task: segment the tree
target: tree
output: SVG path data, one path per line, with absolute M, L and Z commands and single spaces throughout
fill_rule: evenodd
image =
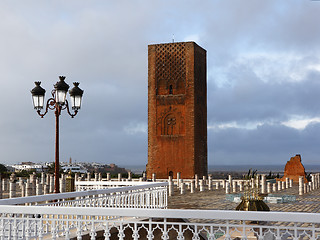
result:
M 3 173 L 8 171 L 6 167 L 4 166 L 6 165 L 0 164 L 0 173 Z
M 53 174 L 55 173 L 55 162 L 51 163 L 48 167 L 48 173 Z M 63 173 L 63 171 L 61 167 L 61 165 L 59 165 L 59 173 Z

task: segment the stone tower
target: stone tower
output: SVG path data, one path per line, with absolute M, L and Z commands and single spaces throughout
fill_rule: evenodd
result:
M 175 178 L 179 171 L 182 178 L 193 178 L 196 173 L 200 177 L 207 174 L 207 105 L 206 82 L 206 51 L 193 42 L 179 42 L 177 43 L 157 44 L 148 46 L 148 153 L 147 176 L 151 179 L 152 173 L 156 173 L 156 178 L 166 178 L 170 175 Z

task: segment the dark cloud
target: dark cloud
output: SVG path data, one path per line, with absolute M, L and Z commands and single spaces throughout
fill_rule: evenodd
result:
M 279 165 L 284 165 L 290 158 L 296 154 L 301 154 L 304 163 L 309 164 L 319 164 L 320 149 L 317 147 L 320 140 L 320 123 L 314 123 L 309 125 L 303 130 L 299 130 L 291 128 L 278 124 L 265 124 L 254 129 L 249 130 L 236 128 L 220 129 L 213 129 L 209 130 L 209 162 L 213 165 L 220 165 L 219 163 L 223 162 L 226 164 L 245 164 L 266 165 L 270 164 Z

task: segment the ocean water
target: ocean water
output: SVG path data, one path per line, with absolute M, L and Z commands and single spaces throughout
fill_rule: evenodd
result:
M 284 172 L 285 165 L 209 165 L 208 167 L 208 171 L 211 172 L 216 171 L 220 171 L 241 172 L 246 172 L 250 169 L 255 170 L 259 171 L 257 172 L 269 173 L 270 171 L 274 173 L 278 173 Z M 146 169 L 145 165 L 133 165 L 129 166 L 122 166 L 120 167 L 124 167 L 128 170 L 131 170 L 133 173 L 140 174 Z M 304 164 L 306 173 L 316 172 L 320 172 L 320 165 L 310 165 Z

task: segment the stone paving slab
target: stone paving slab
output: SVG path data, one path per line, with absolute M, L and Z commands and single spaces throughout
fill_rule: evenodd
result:
M 176 188 L 174 195 L 168 198 L 168 208 L 173 209 L 203 209 L 226 210 L 235 210 L 238 203 L 231 202 L 225 199 L 226 195 L 224 189 L 215 190 L 217 189 L 210 190 L 206 190 L 202 192 L 198 190 L 193 193 L 186 191 L 187 194 L 181 195 Z M 305 212 L 320 213 L 320 189 L 315 190 L 301 196 L 298 195 L 298 185 L 294 184 L 292 188 L 289 188 L 272 194 L 282 195 L 296 195 L 296 201 L 289 203 L 267 203 L 271 211 L 290 212 Z

